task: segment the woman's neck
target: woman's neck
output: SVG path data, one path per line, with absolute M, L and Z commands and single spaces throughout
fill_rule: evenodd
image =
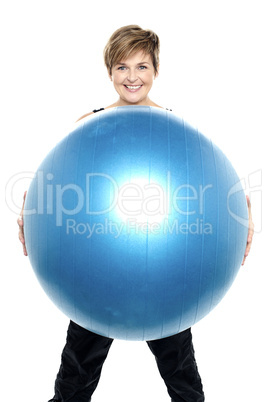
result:
M 105 109 L 117 107 L 122 106 L 152 106 L 160 108 L 162 108 L 162 107 L 155 103 L 149 99 L 148 98 L 147 102 L 142 102 L 139 104 L 138 105 L 125 102 L 120 99 L 118 101 L 111 105 L 105 108 Z

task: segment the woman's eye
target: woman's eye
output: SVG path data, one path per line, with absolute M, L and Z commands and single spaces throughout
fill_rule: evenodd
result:
M 140 71 L 141 70 L 144 70 L 148 67 L 144 66 L 139 66 Z
M 118 70 L 124 71 L 126 68 L 125 66 L 122 66 L 118 67 Z

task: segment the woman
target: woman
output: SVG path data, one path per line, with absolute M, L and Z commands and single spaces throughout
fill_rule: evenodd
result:
M 157 107 L 161 107 L 152 101 L 149 96 L 154 80 L 158 76 L 159 60 L 159 40 L 156 34 L 149 30 L 143 30 L 139 26 L 131 25 L 117 30 L 111 37 L 104 50 L 104 58 L 109 76 L 119 96 L 117 102 L 105 108 L 130 105 L 145 105 Z M 76 323 L 70 322 L 67 337 L 67 341 L 62 354 L 62 362 L 55 383 L 55 395 L 51 401 L 88 402 L 97 386 L 103 365 L 113 340 L 93 333 L 80 327 Z M 173 402 L 179 401 L 196 402 L 204 402 L 204 395 L 200 378 L 195 360 L 192 341 L 191 328 L 176 335 L 163 339 L 147 342 L 150 349 L 155 356 L 159 371 L 167 387 L 168 392 Z M 23 221 L 22 216 L 18 221 L 20 228 L 19 236 L 24 248 L 24 254 L 27 255 L 23 232 Z M 99 109 L 89 113 L 79 119 L 100 111 L 105 109 Z M 248 253 L 251 241 L 249 238 L 249 246 L 245 252 Z

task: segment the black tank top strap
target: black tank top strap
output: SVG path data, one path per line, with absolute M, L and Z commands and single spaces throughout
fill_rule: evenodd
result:
M 101 109 L 97 109 L 93 110 L 93 113 L 96 113 L 100 111 L 105 110 L 104 108 L 99 108 Z M 166 110 L 172 111 L 172 109 L 170 109 L 166 108 Z

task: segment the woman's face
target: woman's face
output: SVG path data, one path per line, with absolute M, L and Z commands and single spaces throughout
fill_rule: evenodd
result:
M 110 77 L 112 79 L 114 87 L 120 97 L 118 104 L 118 106 L 129 105 L 150 105 L 150 100 L 148 96 L 154 80 L 156 76 L 151 56 L 141 51 L 139 51 L 125 60 L 121 60 L 117 65 L 113 66 Z

